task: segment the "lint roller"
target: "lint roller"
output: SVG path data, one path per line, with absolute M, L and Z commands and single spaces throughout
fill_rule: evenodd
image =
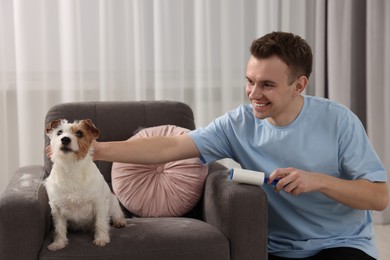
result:
M 265 176 L 264 172 L 254 171 L 243 169 L 237 168 L 233 168 L 231 169 L 230 170 L 230 180 L 238 183 L 253 184 L 251 185 L 263 186 L 265 182 L 266 184 L 268 180 L 269 179 Z M 280 179 L 276 179 L 270 184 L 272 185 L 276 185 L 276 184 L 279 180 Z

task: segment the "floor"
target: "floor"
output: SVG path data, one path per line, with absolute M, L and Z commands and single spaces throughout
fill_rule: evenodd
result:
M 390 258 L 390 225 L 374 225 L 375 234 L 376 234 L 377 245 L 379 253 L 379 257 L 378 260 L 389 260 Z

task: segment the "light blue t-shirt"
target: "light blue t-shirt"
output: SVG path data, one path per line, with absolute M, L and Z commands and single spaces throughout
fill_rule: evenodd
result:
M 274 126 L 267 121 L 255 118 L 253 114 L 251 105 L 243 105 L 232 111 L 216 119 L 206 127 L 189 132 L 200 152 L 202 160 L 207 163 L 224 158 L 231 158 L 241 164 L 242 168 L 265 172 L 266 177 L 278 168 L 292 167 L 311 172 L 318 172 L 349 180 L 362 178 L 375 182 L 385 182 L 387 178 L 385 169 L 371 145 L 367 137 L 365 130 L 357 116 L 344 106 L 323 98 L 308 96 L 304 96 L 304 104 L 300 114 L 290 125 L 283 127 Z M 372 257 L 377 258 L 377 253 L 372 226 L 372 215 L 370 211 L 353 209 L 331 199 L 318 192 L 306 193 L 296 196 L 291 195 L 283 191 L 277 193 L 271 185 L 262 186 L 267 193 L 269 205 L 269 253 L 284 257 L 299 258 L 311 256 L 323 249 L 335 247 L 353 247 L 363 250 Z

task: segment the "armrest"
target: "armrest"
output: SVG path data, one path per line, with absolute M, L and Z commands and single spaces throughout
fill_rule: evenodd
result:
M 268 259 L 268 211 L 267 198 L 264 190 L 256 186 L 250 185 L 232 183 L 229 179 L 229 171 L 220 167 L 215 169 L 211 168 L 205 184 L 204 205 L 204 220 L 212 225 L 217 227 L 226 235 L 230 242 L 231 250 L 231 259 L 234 260 Z
M 50 208 L 48 203 L 48 199 L 46 191 L 42 182 L 46 176 L 43 166 L 26 166 L 18 169 L 0 198 L 0 259 L 37 259 L 42 246 L 45 235 L 48 233 L 50 226 Z

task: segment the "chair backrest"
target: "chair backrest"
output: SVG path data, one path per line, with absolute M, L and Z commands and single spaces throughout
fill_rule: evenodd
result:
M 50 109 L 46 116 L 45 125 L 56 119 L 66 119 L 71 122 L 84 119 L 91 119 L 96 126 L 100 131 L 100 136 L 98 141 L 112 141 L 125 140 L 132 136 L 138 129 L 143 128 L 169 124 L 186 128 L 191 130 L 195 128 L 194 118 L 192 109 L 187 105 L 181 102 L 173 101 L 104 101 L 102 102 L 80 102 L 59 104 Z M 112 163 L 99 161 L 96 164 L 111 188 L 111 171 Z M 45 155 L 45 169 L 47 174 L 50 173 L 52 165 L 51 161 Z M 49 140 L 46 136 L 45 141 L 45 147 L 49 144 Z

